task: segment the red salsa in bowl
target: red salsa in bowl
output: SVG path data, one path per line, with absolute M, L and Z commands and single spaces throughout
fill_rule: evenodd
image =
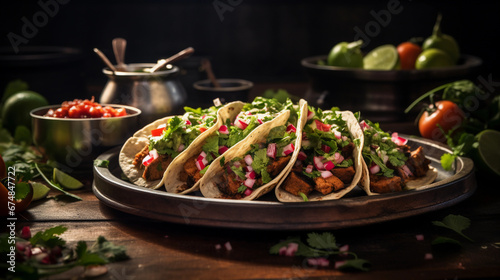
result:
M 44 116 L 48 117 L 63 118 L 98 118 L 119 117 L 128 115 L 125 108 L 115 108 L 108 106 L 103 106 L 98 103 L 94 101 L 94 97 L 90 100 L 75 99 L 72 101 L 64 101 L 59 108 L 55 109 L 50 109 Z

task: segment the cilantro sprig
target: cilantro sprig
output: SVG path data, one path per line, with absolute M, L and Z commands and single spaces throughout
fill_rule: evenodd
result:
M 61 273 L 78 266 L 86 267 L 96 265 L 103 265 L 108 263 L 121 261 L 129 259 L 125 247 L 116 245 L 100 235 L 89 249 L 85 241 L 79 241 L 74 248 L 68 247 L 65 240 L 59 237 L 67 231 L 67 227 L 60 225 L 38 232 L 32 236 L 16 237 L 16 243 L 30 249 L 29 252 L 39 252 L 32 255 L 24 255 L 24 251 L 18 249 L 16 253 L 24 256 L 16 261 L 15 272 L 8 271 L 6 279 L 22 279 L 31 280 L 38 279 Z M 7 246 L 0 246 L 0 257 L 1 261 L 0 268 L 7 270 L 7 254 L 11 249 Z M 0 236 L 0 244 L 6 244 L 11 235 L 5 233 Z M 24 227 L 23 234 L 25 231 L 30 232 L 29 227 Z
M 433 221 L 432 223 L 433 225 L 449 229 L 457 233 L 464 238 L 471 242 L 475 242 L 472 239 L 464 234 L 463 231 L 469 227 L 471 223 L 469 218 L 459 215 L 451 214 L 447 216 L 441 221 Z M 450 243 L 460 244 L 460 242 L 452 238 L 448 238 L 440 237 L 433 242 L 433 244 Z
M 337 243 L 335 236 L 329 232 L 318 233 L 313 232 L 307 234 L 306 242 L 303 242 L 301 237 L 297 236 L 293 237 L 289 237 L 285 240 L 278 243 L 270 248 L 269 253 L 279 255 L 283 247 L 286 247 L 293 243 L 298 245 L 297 250 L 293 255 L 307 258 L 330 257 L 334 257 L 343 263 L 338 268 L 341 270 L 350 270 L 369 271 L 371 266 L 371 262 L 360 258 L 353 252 L 341 250 Z

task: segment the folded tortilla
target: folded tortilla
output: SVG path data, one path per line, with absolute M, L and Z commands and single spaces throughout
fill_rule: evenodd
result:
M 225 198 L 223 193 L 219 190 L 218 185 L 223 182 L 224 167 L 225 163 L 229 162 L 233 159 L 239 157 L 243 157 L 250 148 L 251 145 L 265 142 L 270 130 L 275 127 L 286 125 L 290 115 L 290 110 L 285 110 L 274 119 L 259 126 L 243 140 L 238 143 L 224 153 L 220 160 L 214 161 L 199 182 L 200 191 L 204 197 L 213 198 Z M 300 150 L 300 145 L 302 138 L 302 129 L 306 121 L 307 115 L 307 102 L 304 100 L 299 100 L 299 111 L 300 116 L 297 123 L 296 132 L 296 138 L 294 144 L 294 150 L 289 161 L 280 173 L 269 182 L 257 188 L 249 195 L 242 198 L 242 200 L 253 200 L 269 192 L 280 182 L 281 178 L 289 172 L 293 166 Z M 220 161 L 224 158 L 224 165 Z
M 363 172 L 361 151 L 364 143 L 364 135 L 353 113 L 349 111 L 341 111 L 337 113 L 342 115 L 342 119 L 346 121 L 354 143 L 355 145 L 353 152 L 353 157 L 355 173 L 354 177 L 351 183 L 343 189 L 324 195 L 314 190 L 308 197 L 308 201 L 315 201 L 339 199 L 351 191 L 356 187 L 360 180 Z M 282 183 L 286 180 L 289 173 L 288 171 L 287 175 L 282 177 L 275 190 L 275 193 L 278 200 L 282 202 L 304 202 L 303 198 L 288 192 L 281 187 Z M 289 171 L 291 170 L 296 161 L 294 161 Z
M 215 124 L 199 135 L 192 141 L 190 145 L 183 150 L 177 157 L 173 159 L 163 174 L 162 179 L 150 181 L 146 180 L 142 177 L 144 170 L 136 167 L 133 163 L 135 157 L 145 146 L 149 144 L 149 136 L 151 135 L 151 131 L 155 129 L 160 125 L 167 123 L 170 119 L 176 117 L 176 116 L 170 116 L 157 120 L 147 125 L 138 131 L 124 143 L 119 155 L 119 164 L 124 174 L 130 181 L 136 185 L 154 189 L 160 188 L 165 183 L 165 175 L 172 166 L 173 168 L 172 162 L 190 151 L 191 147 L 196 146 L 215 131 L 223 124 L 218 117 Z M 234 109 L 234 103 L 242 104 L 237 106 L 243 106 L 244 103 L 240 102 L 233 102 L 233 103 L 229 103 L 218 109 L 217 116 L 221 115 L 224 116 L 230 111 Z M 177 116 L 181 118 L 184 116 Z
M 181 175 L 184 171 L 184 163 L 189 159 L 200 154 L 207 138 L 215 134 L 221 126 L 225 124 L 227 119 L 234 120 L 246 103 L 240 101 L 236 101 L 227 104 L 217 112 L 217 124 L 208 131 L 202 134 L 202 137 L 197 137 L 186 150 L 175 158 L 165 172 L 163 181 L 166 191 L 174 193 L 185 194 L 195 191 L 199 189 L 200 180 L 190 187 L 187 187 L 187 183 L 181 177 Z M 215 163 L 219 161 L 215 160 L 212 162 Z

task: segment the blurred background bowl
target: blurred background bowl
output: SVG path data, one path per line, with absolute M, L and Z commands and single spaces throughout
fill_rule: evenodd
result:
M 397 122 L 413 120 L 416 114 L 405 114 L 404 110 L 418 97 L 424 93 L 440 85 L 462 79 L 476 79 L 483 61 L 479 57 L 463 55 L 456 66 L 421 70 L 368 70 L 338 67 L 316 64 L 320 60 L 326 61 L 327 55 L 305 58 L 301 62 L 309 81 L 310 88 L 307 94 L 309 100 L 325 110 L 335 106 L 343 110 L 361 111 L 363 118 L 378 122 Z
M 190 104 L 196 102 L 196 106 L 205 108 L 209 106 L 213 106 L 213 99 L 219 98 L 222 103 L 227 103 L 233 101 L 240 101 L 247 102 L 249 97 L 249 92 L 253 87 L 253 83 L 249 81 L 240 79 L 216 79 L 220 86 L 219 88 L 215 87 L 209 79 L 195 82 L 193 86 L 195 90 L 195 96 L 190 96 L 193 98 L 187 103 Z
M 33 135 L 34 143 L 42 153 L 48 158 L 56 161 L 64 168 L 69 171 L 76 168 L 81 169 L 87 169 L 91 168 L 95 158 L 105 151 L 115 146 L 123 144 L 138 128 L 138 118 L 141 113 L 139 109 L 129 106 L 110 104 L 102 104 L 102 106 L 110 106 L 114 108 L 126 108 L 127 116 L 120 117 L 100 118 L 85 118 L 79 119 L 44 117 L 49 109 L 57 109 L 61 105 L 54 105 L 37 108 L 31 111 Z

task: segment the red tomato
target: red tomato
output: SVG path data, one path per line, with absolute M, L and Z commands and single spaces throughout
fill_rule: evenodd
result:
M 403 42 L 397 46 L 397 50 L 399 55 L 400 63 L 400 68 L 404 70 L 408 70 L 415 69 L 415 63 L 417 59 L 417 58 L 422 51 L 421 47 L 413 43 L 409 42 Z
M 200 129 L 199 129 L 202 134 L 204 132 L 208 129 L 204 127 L 200 127 Z
M 116 109 L 109 106 L 103 107 L 92 98 L 91 100 L 85 99 L 86 100 L 75 99 L 72 101 L 64 101 L 61 105 L 61 107 L 55 110 L 49 110 L 45 116 L 60 118 L 90 118 L 113 117 L 127 116 L 126 108 L 120 108 Z
M 422 114 L 419 120 L 419 130 L 422 137 L 434 140 L 441 142 L 446 142 L 446 138 L 441 131 L 438 125 L 443 129 L 445 133 L 454 128 L 456 128 L 461 125 L 465 117 L 463 111 L 454 103 L 450 101 L 446 100 L 436 102 L 437 107 L 435 111 L 430 114 L 426 111 Z M 435 108 L 432 104 L 429 108 Z

